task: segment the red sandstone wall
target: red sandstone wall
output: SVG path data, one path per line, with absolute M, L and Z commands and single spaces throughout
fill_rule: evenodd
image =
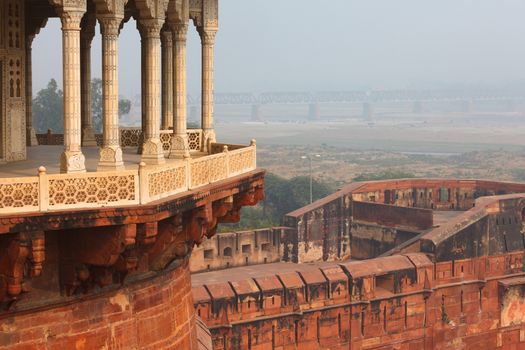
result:
M 7 315 L 0 320 L 0 349 L 18 350 L 45 349 L 69 350 L 114 349 L 187 349 L 196 350 L 195 315 L 191 290 L 190 274 L 187 261 L 183 265 L 159 276 L 127 286 L 115 291 L 99 293 L 89 297 L 82 298 L 64 305 L 36 310 L 31 310 L 25 314 Z
M 419 208 L 403 207 L 368 202 L 352 201 L 352 212 L 353 220 L 368 222 L 390 227 L 408 227 L 420 230 L 425 230 L 431 228 L 433 225 L 433 214 L 431 210 L 423 209 Z
M 421 254 L 410 255 L 410 263 L 399 256 L 359 262 L 352 262 L 330 267 L 331 271 L 321 267 L 325 281 L 301 272 L 303 286 L 298 286 L 289 275 L 280 274 L 281 288 L 264 293 L 264 303 L 248 312 L 226 296 L 224 287 L 216 287 L 215 292 L 220 291 L 224 297 L 219 305 L 201 296 L 196 306 L 212 330 L 216 350 L 332 349 L 417 350 L 514 350 L 525 349 L 525 309 L 524 305 L 525 275 L 523 268 L 524 252 L 433 264 Z M 272 296 L 277 300 L 273 305 Z M 346 274 L 337 273 L 344 270 Z
M 232 267 L 263 264 L 281 261 L 281 237 L 285 228 L 271 228 L 249 231 L 222 233 L 204 240 L 200 246 L 194 248 L 190 260 L 190 269 L 192 273 L 214 270 L 218 270 Z

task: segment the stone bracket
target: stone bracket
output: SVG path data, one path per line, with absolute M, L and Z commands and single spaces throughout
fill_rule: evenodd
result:
M 87 291 L 97 286 L 101 287 L 111 284 L 115 280 L 121 280 L 122 274 L 126 274 L 136 267 L 136 258 L 128 252 L 135 245 L 137 236 L 137 224 L 114 226 L 80 230 L 73 232 L 63 231 L 59 239 L 60 263 L 60 280 L 62 292 L 68 296 L 81 291 Z
M 2 236 L 0 238 L 0 251 L 6 252 L 0 256 L 0 302 L 8 301 L 14 301 L 24 292 L 28 292 L 30 288 L 29 282 L 29 278 L 40 276 L 45 258 L 45 235 L 41 230 L 36 232 L 26 232 Z

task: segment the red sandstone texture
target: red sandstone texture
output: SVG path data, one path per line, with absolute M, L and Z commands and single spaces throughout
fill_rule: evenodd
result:
M 525 185 L 482 181 L 438 180 L 400 180 L 354 184 L 327 198 L 288 215 L 288 225 L 299 233 L 294 240 L 289 237 L 281 237 L 283 252 L 287 249 L 300 259 L 317 245 L 320 253 L 316 262 L 299 264 L 284 263 L 245 267 L 193 275 L 193 294 L 196 311 L 210 327 L 215 350 L 332 349 L 417 350 L 444 349 L 525 349 L 525 268 L 523 263 L 525 247 L 525 194 Z M 384 257 L 357 261 L 342 261 L 330 244 L 338 241 L 344 232 L 333 223 L 346 220 L 362 225 L 388 227 L 394 225 L 412 229 L 417 234 L 408 244 L 383 253 Z M 432 224 L 432 213 L 428 209 L 461 211 L 456 215 L 450 215 L 435 228 Z M 348 240 L 363 236 L 353 236 L 362 227 L 349 225 Z M 361 246 L 352 245 L 345 256 L 351 258 Z
M 209 186 L 160 200 L 152 204 L 114 209 L 81 210 L 43 213 L 28 215 L 0 216 L 0 349 L 73 349 L 77 350 L 100 349 L 210 349 L 209 329 L 196 319 L 193 303 L 189 266 L 189 258 L 193 245 L 215 234 L 217 225 L 222 222 L 237 222 L 242 206 L 256 204 L 263 196 L 264 171 L 254 171 Z
M 525 277 L 523 273 L 523 251 L 509 254 L 450 262 L 432 263 L 426 255 L 421 253 L 394 256 L 359 262 L 350 262 L 341 264 L 325 263 L 295 265 L 295 271 L 281 273 L 282 267 L 278 266 L 272 271 L 272 265 L 265 265 L 267 275 L 253 278 L 234 269 L 224 276 L 224 282 L 213 281 L 193 288 L 194 301 L 198 313 L 212 330 L 215 349 L 349 349 L 393 349 L 525 349 L 525 334 L 523 296 Z
M 196 344 L 195 315 L 193 311 L 189 268 L 186 260 L 182 265 L 153 278 L 108 292 L 90 296 L 50 308 L 44 307 L 20 314 L 14 314 L 1 320 L 0 349 L 108 349 L 197 349 Z

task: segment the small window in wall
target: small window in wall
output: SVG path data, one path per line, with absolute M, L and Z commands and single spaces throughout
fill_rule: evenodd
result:
M 204 259 L 213 259 L 213 249 L 207 249 L 205 250 L 204 251 Z
M 232 255 L 232 249 L 231 247 L 228 247 L 224 248 L 223 252 L 223 256 L 231 257 Z
M 270 250 L 270 244 L 268 243 L 265 243 L 261 244 L 261 249 L 262 251 L 269 252 Z
M 446 188 L 442 187 L 441 186 L 439 193 L 439 201 L 442 202 L 448 202 L 449 200 L 449 198 L 450 190 Z
M 397 292 L 395 291 L 394 290 L 394 275 L 390 275 L 386 274 L 388 275 L 376 276 L 376 287 L 392 292 Z
M 386 204 L 390 204 L 391 200 L 391 191 L 389 190 L 385 190 L 384 193 L 384 203 Z
M 365 313 L 363 310 L 361 313 L 361 335 L 364 336 L 365 334 Z
M 242 252 L 243 254 L 247 254 L 251 253 L 251 245 L 249 244 L 245 244 L 247 245 L 242 245 Z

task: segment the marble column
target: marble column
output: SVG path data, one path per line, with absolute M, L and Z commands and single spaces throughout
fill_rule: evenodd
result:
M 103 145 L 100 151 L 100 158 L 98 166 L 98 170 L 114 170 L 123 169 L 124 166 L 120 144 L 119 123 L 119 118 L 118 69 L 118 42 L 119 28 L 122 21 L 121 17 L 112 15 L 107 17 L 101 17 L 100 19 L 102 42 L 102 85 L 103 117 Z
M 201 38 L 202 52 L 202 95 L 201 99 L 202 107 L 202 120 L 203 138 L 202 151 L 209 152 L 210 148 L 210 144 L 216 141 L 213 125 L 214 91 L 214 46 L 216 31 L 203 29 L 199 29 L 199 34 Z
M 28 35 L 26 38 L 26 89 L 26 146 L 38 146 L 35 129 L 33 127 L 32 99 L 32 43 L 35 36 L 33 35 Z
M 174 133 L 172 140 L 170 157 L 180 158 L 190 157 L 189 151 L 187 131 L 187 107 L 186 70 L 186 45 L 188 25 L 180 23 L 172 26 L 174 42 L 174 54 L 173 69 L 174 73 L 173 77 L 174 93 L 174 113 L 173 117 Z
M 163 28 L 161 35 L 162 61 L 162 123 L 161 130 L 167 130 L 173 127 L 173 54 L 173 35 L 170 28 Z
M 80 40 L 81 56 L 80 60 L 81 66 L 81 114 L 82 136 L 82 146 L 97 146 L 93 125 L 92 102 L 91 75 L 91 45 L 95 33 L 96 17 L 86 15 L 82 22 L 82 28 L 80 36 Z
M 148 164 L 160 164 L 165 163 L 163 148 L 160 139 L 160 94 L 161 90 L 159 61 L 160 63 L 160 31 L 162 27 L 162 21 L 153 19 L 151 20 L 144 20 L 141 22 L 142 38 L 142 44 L 144 47 L 144 93 L 143 97 L 145 98 L 144 105 L 145 109 L 143 129 L 144 140 L 142 154 L 142 161 Z
M 60 163 L 60 168 L 62 173 L 85 172 L 85 158 L 81 150 L 81 113 L 80 109 L 81 101 L 80 74 L 80 25 L 81 19 L 85 11 L 80 10 L 76 11 L 61 12 L 63 47 L 63 85 L 64 107 L 64 150 L 61 156 Z
M 146 99 L 145 94 L 145 87 L 144 83 L 145 81 L 145 48 L 146 50 L 144 36 L 142 28 L 140 25 L 140 22 L 137 21 L 136 25 L 140 35 L 141 61 L 140 59 L 141 85 L 141 132 L 139 136 L 137 151 L 137 154 L 142 154 L 144 139 L 145 117 L 145 110 L 146 112 L 145 103 Z

